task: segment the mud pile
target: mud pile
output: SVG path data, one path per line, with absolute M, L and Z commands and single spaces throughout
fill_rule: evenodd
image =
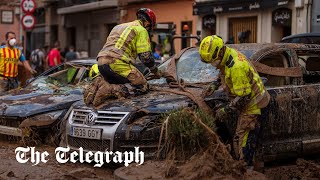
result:
M 165 142 L 161 143 L 160 150 L 158 155 L 165 160 L 154 161 L 150 161 L 140 166 L 132 165 L 120 168 L 115 171 L 115 176 L 124 179 L 187 179 L 191 180 L 196 179 L 249 179 L 254 178 L 265 179 L 265 176 L 257 172 L 246 173 L 245 162 L 234 160 L 230 153 L 230 148 L 222 143 L 217 134 L 213 131 L 215 130 L 213 117 L 199 111 L 195 111 L 188 109 L 184 109 L 180 111 L 171 113 L 165 120 L 163 124 L 161 139 Z
M 164 145 L 166 148 L 166 168 L 165 173 L 166 177 L 174 177 L 184 179 L 193 179 L 206 178 L 216 176 L 223 176 L 225 175 L 237 178 L 237 179 L 241 177 L 245 171 L 245 167 L 243 162 L 235 161 L 229 153 L 229 148 L 222 143 L 214 130 L 215 119 L 208 115 L 200 111 L 194 111 L 190 109 L 184 109 L 180 112 L 170 114 L 168 119 L 165 131 L 167 131 L 168 135 L 167 139 Z
M 270 169 L 265 170 L 265 175 L 270 179 L 319 179 L 320 175 L 320 164 L 313 161 L 308 161 L 303 159 L 299 159 L 296 161 L 296 165 L 290 165 L 278 167 L 268 168 Z

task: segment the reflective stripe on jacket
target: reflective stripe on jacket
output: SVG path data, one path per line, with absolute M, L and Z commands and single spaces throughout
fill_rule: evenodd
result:
M 151 47 L 148 33 L 146 29 L 142 26 L 140 20 L 135 20 L 135 21 L 118 25 L 114 27 L 110 33 L 104 46 L 98 54 L 97 58 L 104 56 L 110 59 L 113 65 L 109 67 L 116 72 L 121 72 L 120 75 L 127 77 L 130 72 L 129 70 L 121 71 L 121 69 L 128 69 L 128 64 L 135 64 L 135 60 L 138 54 L 150 51 L 151 53 Z M 124 65 L 125 67 L 120 67 Z
M 245 96 L 250 95 L 250 101 L 246 108 L 247 114 L 262 114 L 260 109 L 264 107 L 259 106 L 260 101 L 269 101 L 269 95 L 265 88 L 261 79 L 258 73 L 244 55 L 238 51 L 232 48 L 226 47 L 226 51 L 222 61 L 220 65 L 224 65 L 224 75 L 225 75 L 224 79 L 226 86 L 231 94 L 237 96 L 241 97 Z

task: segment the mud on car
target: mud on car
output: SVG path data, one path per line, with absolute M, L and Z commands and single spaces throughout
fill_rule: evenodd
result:
M 81 101 L 74 104 L 70 109 L 70 114 L 64 125 L 65 129 L 62 145 L 66 145 L 75 150 L 81 147 L 87 151 L 129 151 L 138 146 L 146 155 L 151 156 L 157 151 L 161 128 L 160 118 L 162 114 L 183 108 L 197 106 L 194 100 L 185 94 L 178 92 L 182 86 L 195 96 L 200 98 L 213 109 L 218 105 L 228 102 L 227 96 L 219 91 L 207 96 L 205 90 L 210 83 L 216 80 L 219 73 L 217 69 L 209 64 L 202 63 L 197 48 L 187 48 L 160 66 L 159 69 L 164 70 L 179 83 L 183 78 L 183 83 L 173 84 L 172 80 L 163 78 L 158 80 L 149 81 L 152 90 L 146 95 L 124 99 L 109 100 L 97 108 L 88 107 Z M 266 79 L 266 87 L 271 96 L 270 104 L 263 109 L 260 117 L 262 128 L 259 138 L 256 157 L 265 162 L 281 158 L 296 157 L 320 152 L 320 120 L 319 116 L 320 66 L 320 45 L 286 44 L 238 44 L 229 46 L 242 52 L 256 68 L 260 75 Z M 223 123 L 218 123 L 218 131 L 225 142 L 229 142 L 234 133 L 237 119 L 231 114 L 229 119 Z
M 96 61 L 93 59 L 81 59 L 61 64 L 48 70 L 36 77 L 29 80 L 28 84 L 23 89 L 17 89 L 7 92 L 0 97 L 0 134 L 10 137 L 10 139 L 18 139 L 13 137 L 23 137 L 26 142 L 29 136 L 31 141 L 36 139 L 40 141 L 50 137 L 59 142 L 59 130 L 57 125 L 67 112 L 69 108 L 73 103 L 82 99 L 82 86 L 89 82 L 88 75 L 88 70 Z

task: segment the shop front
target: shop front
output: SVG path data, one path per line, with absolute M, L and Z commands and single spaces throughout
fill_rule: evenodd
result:
M 202 23 L 197 25 L 197 30 L 202 30 L 202 37 L 212 34 L 218 34 L 223 37 L 226 43 L 249 43 L 272 42 L 276 42 L 280 41 L 282 37 L 292 34 L 292 25 L 293 23 L 292 12 L 294 8 L 294 2 L 289 0 L 245 0 L 241 1 L 231 0 L 222 0 L 218 1 L 196 2 L 193 8 L 193 12 Z M 204 23 L 207 19 L 208 16 L 215 17 L 215 27 L 210 27 L 215 31 L 208 31 Z

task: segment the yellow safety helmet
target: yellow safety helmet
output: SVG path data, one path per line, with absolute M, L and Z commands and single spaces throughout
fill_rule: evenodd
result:
M 221 37 L 217 35 L 211 35 L 213 36 L 208 36 L 203 39 L 200 44 L 199 51 L 200 56 L 202 61 L 206 63 L 212 63 L 218 59 L 218 56 L 221 50 L 224 45 L 224 43 Z
M 96 77 L 100 74 L 98 67 L 98 64 L 94 64 L 94 66 L 93 64 L 89 72 L 89 77 L 90 79 L 94 79 Z

